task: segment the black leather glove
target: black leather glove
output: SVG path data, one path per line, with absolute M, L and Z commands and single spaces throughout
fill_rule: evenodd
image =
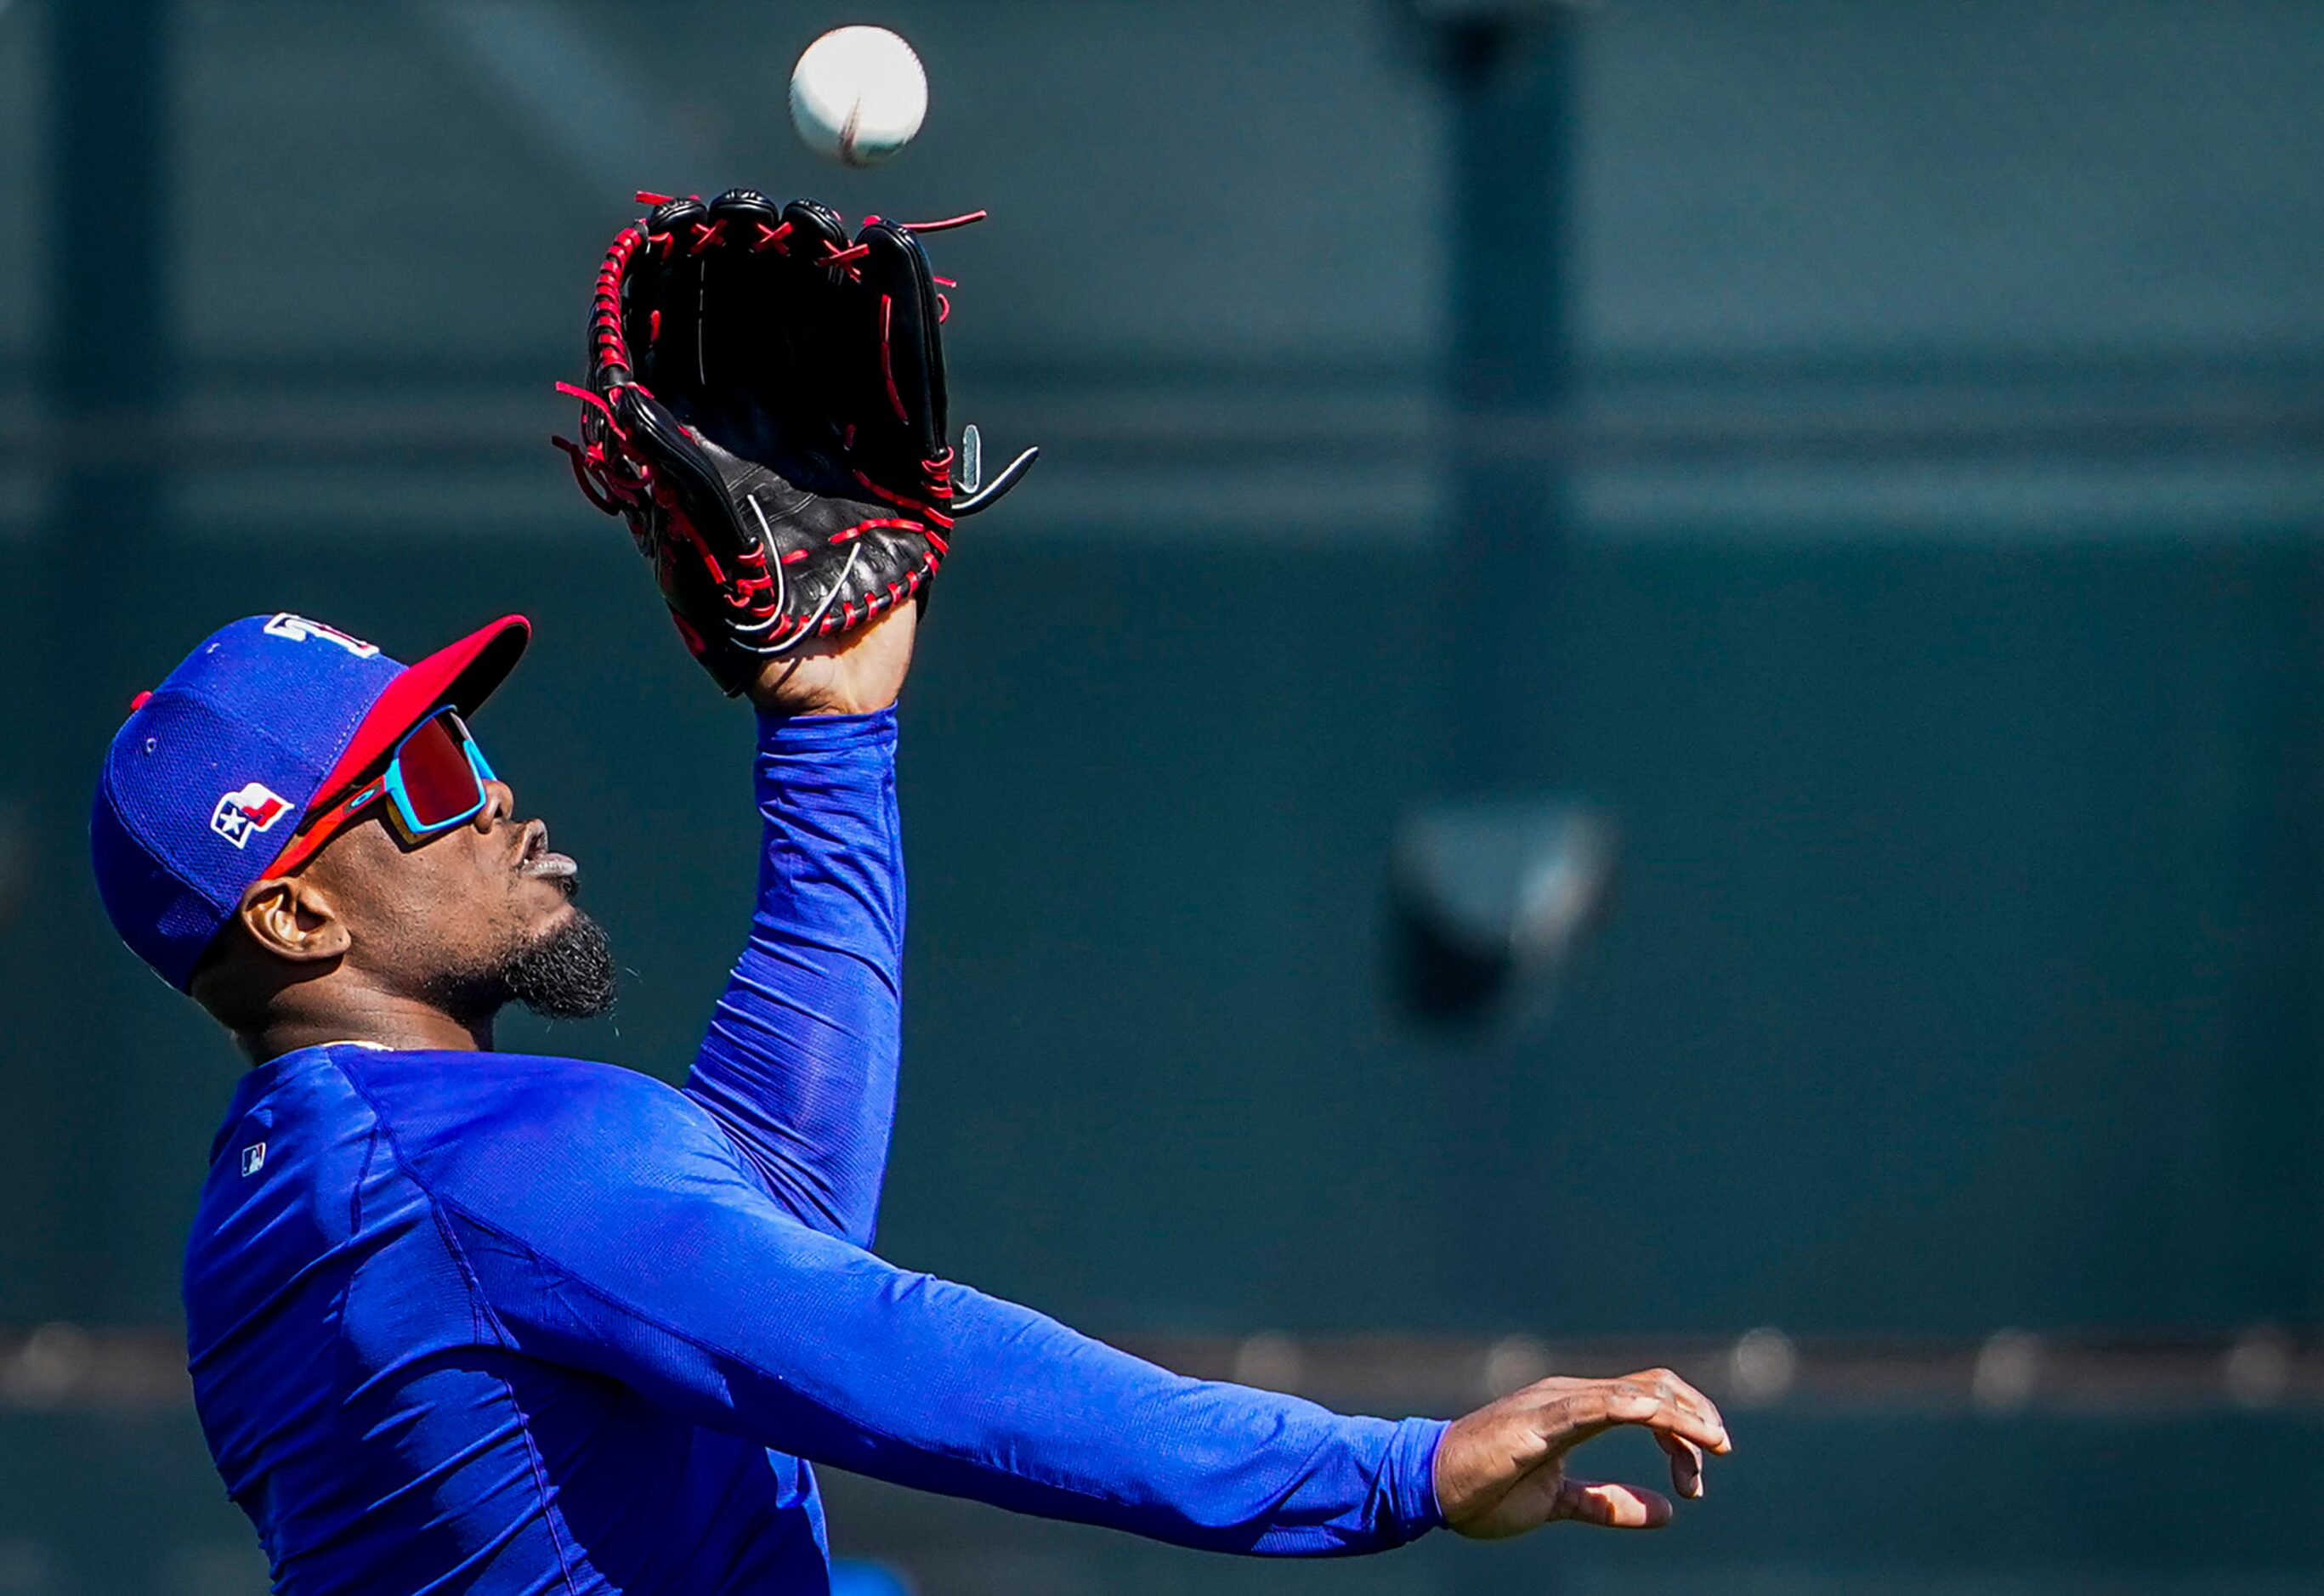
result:
M 590 309 L 588 386 L 558 385 L 583 401 L 581 443 L 558 438 L 591 502 L 626 520 L 689 649 L 729 696 L 742 692 L 774 658 L 860 625 L 924 592 L 948 550 L 954 518 L 988 506 L 1023 475 L 1038 452 L 1028 448 L 980 492 L 956 496 L 954 475 L 939 328 L 946 310 L 917 233 L 981 219 L 982 213 L 923 226 L 870 219 L 851 242 L 838 215 L 811 199 L 778 207 L 753 190 L 732 189 L 711 202 L 641 194 L 654 208 L 615 237 L 598 275 Z

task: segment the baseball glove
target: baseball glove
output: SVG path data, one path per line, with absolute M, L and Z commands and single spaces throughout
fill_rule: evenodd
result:
M 870 220 L 851 241 L 838 215 L 811 199 L 779 207 L 752 189 L 732 189 L 711 202 L 640 193 L 651 211 L 615 237 L 596 279 L 588 329 L 589 383 L 557 386 L 583 402 L 579 443 L 558 438 L 591 503 L 626 520 L 689 649 L 729 696 L 742 692 L 773 659 L 852 629 L 923 593 L 945 555 L 954 519 L 991 504 L 1028 469 L 1038 451 L 1028 449 L 978 492 L 973 427 L 957 454 L 949 441 L 939 328 L 949 308 L 916 234 L 981 219 L 983 212 L 928 225 Z

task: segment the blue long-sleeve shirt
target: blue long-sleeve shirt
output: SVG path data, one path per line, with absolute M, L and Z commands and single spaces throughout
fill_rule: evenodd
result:
M 1020 1307 L 886 1263 L 867 1251 L 886 1155 L 897 1069 L 903 889 L 894 799 L 892 715 L 762 723 L 756 780 L 766 827 L 754 929 L 684 1090 L 603 1064 L 503 1054 L 392 1052 L 347 1042 L 281 1056 L 244 1078 L 217 1138 L 185 1267 L 190 1363 L 203 1428 L 229 1491 L 258 1527 L 281 1591 L 294 1592 L 815 1592 L 827 1590 L 825 1533 L 809 1459 L 913 1486 L 1218 1550 L 1282 1554 L 1361 1552 L 1401 1545 L 1437 1522 L 1431 1476 L 1440 1423 L 1341 1417 L 1299 1399 L 1175 1377 Z

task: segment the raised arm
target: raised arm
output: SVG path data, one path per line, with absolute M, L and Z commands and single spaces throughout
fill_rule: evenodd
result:
M 899 1054 L 905 888 L 894 777 L 894 699 L 908 664 L 916 610 L 908 606 L 838 648 L 790 660 L 769 672 L 752 694 L 761 712 L 753 783 L 762 824 L 756 902 L 749 940 L 735 965 L 684 1088 L 724 1128 L 793 1218 L 861 1246 L 872 1241 L 891 1129 Z
M 718 1119 L 792 1214 L 803 1222 L 863 1246 L 872 1239 L 890 1132 L 899 1062 L 905 890 L 894 788 L 895 722 L 892 708 L 867 716 L 761 720 L 753 777 L 763 826 L 752 926 L 683 1090 Z
M 758 796 L 768 826 L 754 928 L 689 1082 L 787 1208 L 807 1223 L 859 1242 L 870 1240 L 886 1155 L 898 1056 L 896 970 L 903 899 L 884 748 L 842 761 L 805 718 L 874 715 L 892 706 L 907 669 L 920 603 L 951 548 L 958 518 L 987 509 L 1024 475 L 1032 450 L 981 484 L 972 428 L 953 443 L 941 327 L 949 311 L 919 235 L 981 218 L 982 212 L 918 226 L 872 217 L 853 236 L 829 206 L 734 189 L 712 199 L 640 197 L 653 208 L 615 235 L 589 294 L 586 385 L 563 385 L 581 405 L 579 439 L 560 440 L 590 503 L 625 520 L 690 652 L 721 688 L 799 728 L 761 736 Z

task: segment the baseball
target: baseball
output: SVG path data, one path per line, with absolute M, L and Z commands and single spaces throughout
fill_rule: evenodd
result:
M 870 166 L 892 155 L 912 138 L 923 122 L 927 104 L 927 84 L 923 66 L 910 46 L 899 34 L 877 26 L 850 25 L 824 33 L 802 53 L 792 74 L 789 100 L 792 121 L 804 142 L 817 152 L 855 167 Z

